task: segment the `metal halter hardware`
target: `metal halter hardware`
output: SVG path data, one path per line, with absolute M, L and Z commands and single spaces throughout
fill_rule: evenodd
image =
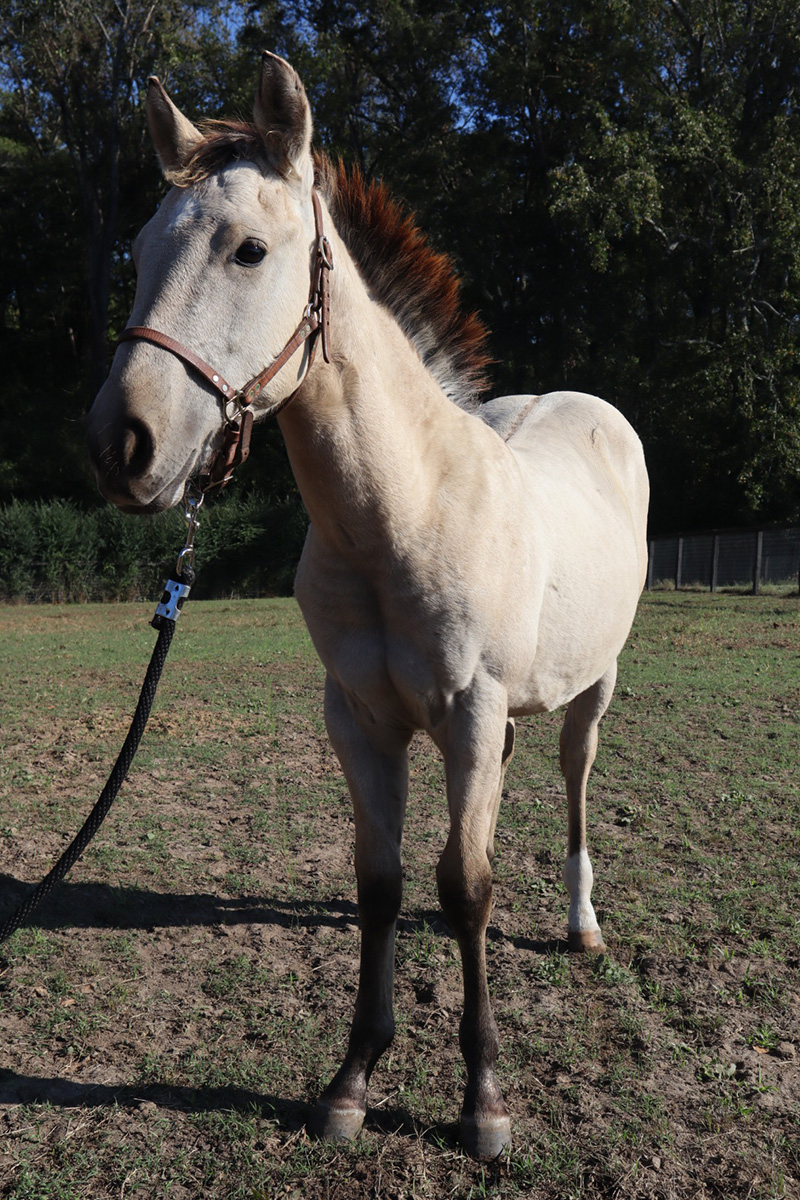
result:
M 330 272 L 333 268 L 332 250 L 323 228 L 322 206 L 316 189 L 312 189 L 311 195 L 315 222 L 316 240 L 308 304 L 298 327 L 277 357 L 240 389 L 231 386 L 218 371 L 193 351 L 168 335 L 149 327 L 133 326 L 124 329 L 117 340 L 117 345 L 125 341 L 144 340 L 170 352 L 193 369 L 214 388 L 222 399 L 225 435 L 222 446 L 200 478 L 202 491 L 223 486 L 229 481 L 236 466 L 244 462 L 248 456 L 253 417 L 251 406 L 267 385 L 305 342 L 310 341 L 303 381 L 290 394 L 267 411 L 269 416 L 277 415 L 295 396 L 313 363 L 318 335 L 321 340 L 324 362 L 329 363 L 330 307 Z M 230 401 L 235 407 L 235 416 L 228 417 L 227 406 Z

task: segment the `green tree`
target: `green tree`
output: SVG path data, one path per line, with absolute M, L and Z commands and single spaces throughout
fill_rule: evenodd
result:
M 722 522 L 727 518 L 800 516 L 800 370 L 796 357 L 800 279 L 800 18 L 795 4 L 782 1 L 695 3 L 689 9 L 671 0 L 665 11 L 662 33 L 666 48 L 659 109 L 659 176 L 662 212 L 652 229 L 658 242 L 651 253 L 657 268 L 651 291 L 661 347 L 653 372 L 664 399 L 657 428 L 663 439 L 671 425 L 680 429 L 676 453 L 691 464 L 695 505 Z
M 671 0 L 611 0 L 606 5 L 570 0 L 558 7 L 517 0 L 490 10 L 484 61 L 475 80 L 478 118 L 464 140 L 483 161 L 484 193 L 464 174 L 469 190 L 459 207 L 471 215 L 473 260 L 487 286 L 484 306 L 504 365 L 500 381 L 510 389 L 572 385 L 605 394 L 631 417 L 644 439 L 654 483 L 654 527 L 719 523 L 800 515 L 797 366 L 793 351 L 797 333 L 800 155 L 797 102 L 800 61 L 796 7 L 790 3 L 694 2 L 690 13 Z
M 127 241 L 152 211 L 160 185 L 144 130 L 139 91 L 154 69 L 192 118 L 250 111 L 258 51 L 267 46 L 296 64 L 311 95 L 319 143 L 388 182 L 415 210 L 440 247 L 452 253 L 465 277 L 467 303 L 481 310 L 493 334 L 497 391 L 577 387 L 605 395 L 630 417 L 643 436 L 654 483 L 653 522 L 656 529 L 800 516 L 800 391 L 796 353 L 800 283 L 800 23 L 793 0 L 519 0 L 503 0 L 478 10 L 461 0 L 301 0 L 296 4 L 109 0 L 0 0 L 0 145 L 0 204 L 5 236 L 0 249 L 3 314 L 0 345 L 11 381 L 0 422 L 0 488 L 39 488 L 46 462 L 50 491 L 65 488 L 80 452 L 58 458 L 46 448 L 53 431 L 36 416 L 58 404 L 75 424 L 95 378 L 104 370 L 107 322 L 114 330 L 126 319 L 132 293 Z M 287 484 L 273 438 L 262 432 L 264 476 Z
M 73 491 L 83 474 L 80 417 L 107 369 L 109 316 L 115 328 L 126 319 L 132 296 L 129 239 L 153 211 L 161 184 L 145 125 L 142 102 L 147 75 L 158 72 L 167 79 L 181 102 L 212 114 L 220 111 L 223 91 L 236 69 L 233 17 L 239 6 L 210 0 L 187 5 L 176 0 L 1 0 L 0 15 L 0 137 L 4 151 L 0 171 L 0 203 L 5 235 L 0 254 L 3 311 L 0 350 L 12 369 L 13 388 L 6 382 L 1 428 L 0 486 L 21 494 L 41 494 L 47 489 Z

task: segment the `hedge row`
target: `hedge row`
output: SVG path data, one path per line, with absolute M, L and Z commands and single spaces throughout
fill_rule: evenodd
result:
M 40 602 L 106 601 L 156 598 L 184 542 L 185 526 L 180 508 L 154 517 L 138 518 L 124 515 L 109 506 L 86 510 L 67 500 L 13 502 L 0 508 L 0 600 Z M 296 497 L 280 499 L 232 494 L 207 503 L 201 513 L 201 528 L 196 537 L 197 582 L 194 593 L 198 598 L 288 594 L 308 523 Z

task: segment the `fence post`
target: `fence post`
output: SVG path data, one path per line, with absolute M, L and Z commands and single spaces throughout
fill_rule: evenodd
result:
M 714 532 L 712 540 L 712 553 L 711 572 L 710 589 L 712 593 L 716 590 L 718 582 L 719 546 L 719 534 Z
M 756 540 L 753 573 L 753 594 L 759 594 L 760 588 L 763 547 L 763 533 L 759 530 L 756 535 Z
M 682 582 L 683 550 L 684 537 L 678 537 L 677 554 L 676 566 L 675 585 L 676 590 L 680 589 Z
M 654 564 L 654 541 L 650 540 L 648 544 L 648 562 L 646 582 L 646 590 L 652 590 Z

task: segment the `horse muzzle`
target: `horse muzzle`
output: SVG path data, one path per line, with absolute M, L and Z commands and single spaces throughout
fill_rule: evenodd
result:
M 180 500 L 187 479 L 194 469 L 199 457 L 198 450 L 192 449 L 187 456 L 179 458 L 160 449 L 154 429 L 141 417 L 129 415 L 116 420 L 105 415 L 101 402 L 102 388 L 86 419 L 86 437 L 88 453 L 98 487 L 103 497 L 126 513 L 139 514 L 154 513 L 170 508 Z

